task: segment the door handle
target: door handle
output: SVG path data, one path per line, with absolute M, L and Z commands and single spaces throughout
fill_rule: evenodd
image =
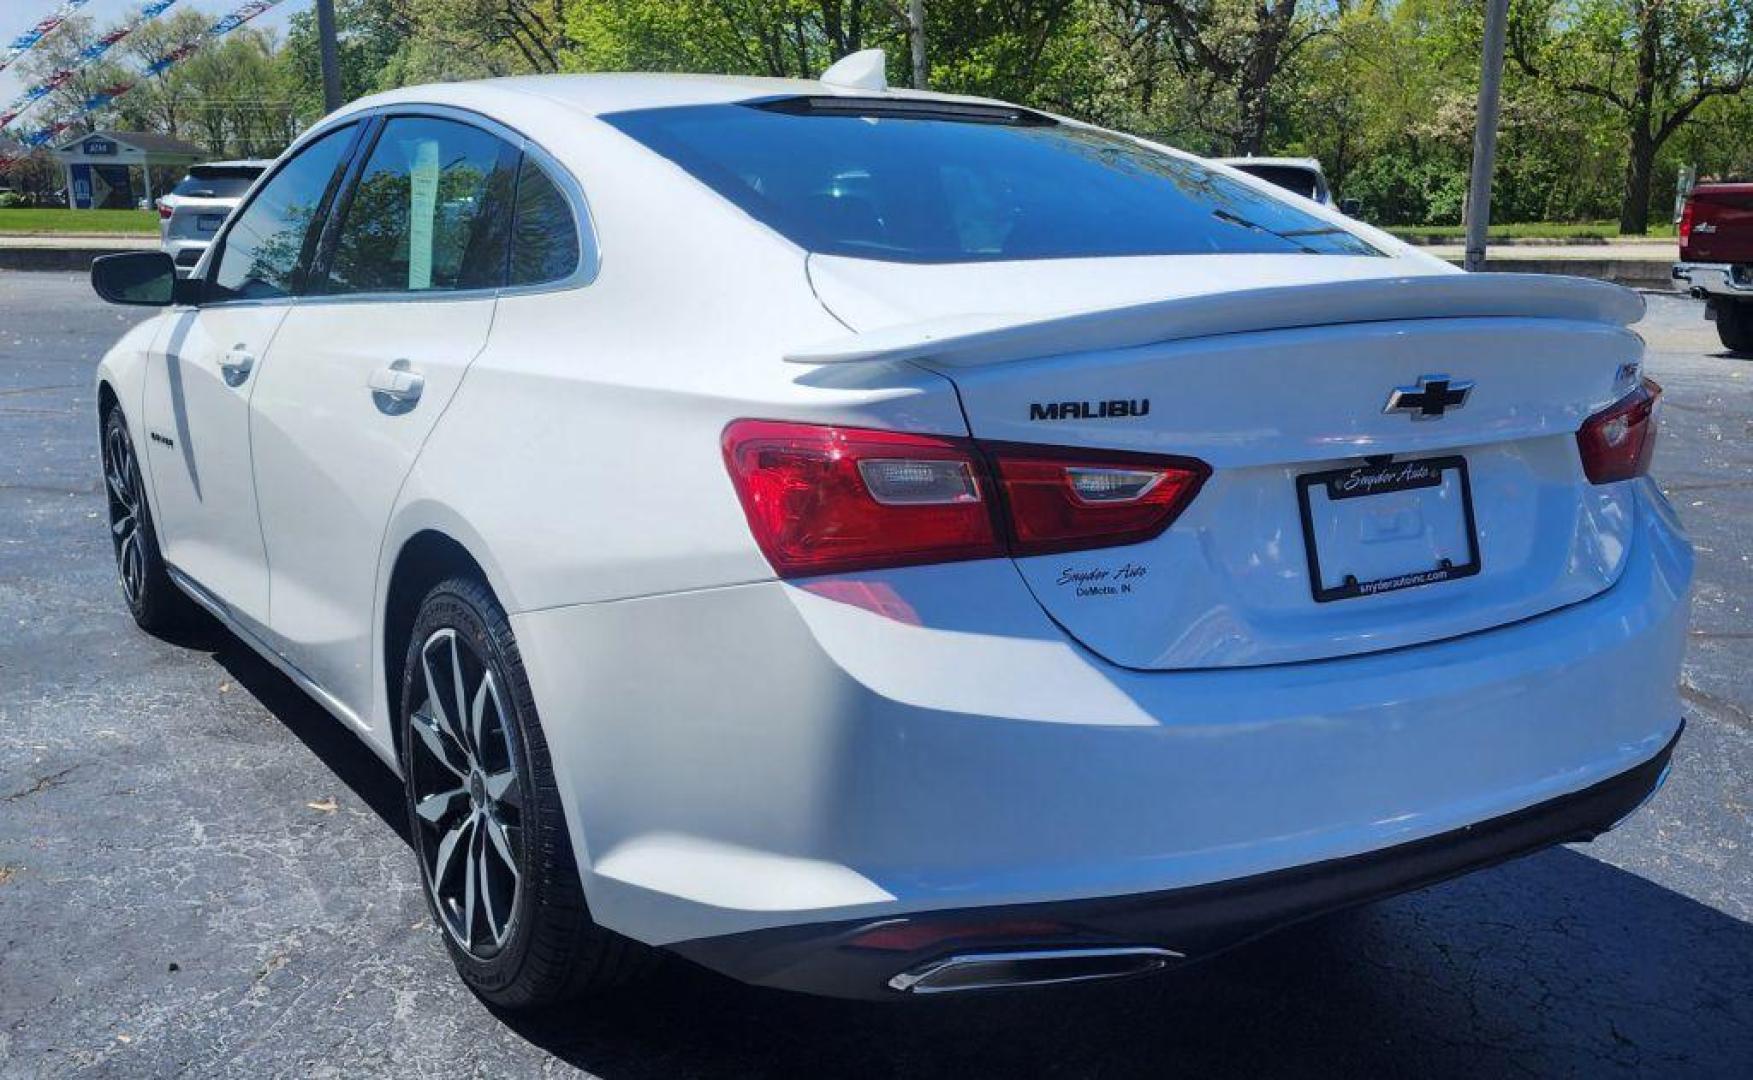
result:
M 368 378 L 368 385 L 379 408 L 389 414 L 408 410 L 416 404 L 424 389 L 424 376 L 412 370 L 407 360 L 397 360 L 387 367 L 372 372 Z
M 222 377 L 229 387 L 240 387 L 249 377 L 255 363 L 255 357 L 240 343 L 226 353 L 219 366 Z

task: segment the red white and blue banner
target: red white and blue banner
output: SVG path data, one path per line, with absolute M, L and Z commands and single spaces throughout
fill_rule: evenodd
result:
M 53 124 L 19 137 L 18 141 L 26 147 L 34 149 L 50 141 L 86 116 L 107 106 L 141 84 L 162 73 L 208 44 L 278 5 L 283 0 L 249 0 L 219 19 L 200 34 L 186 41 L 147 64 L 138 75 L 123 82 L 99 89 L 86 98 L 74 113 Z M 0 167 L 8 163 L 6 159 L 0 158 Z
M 53 72 L 36 84 L 28 88 L 0 112 L 0 130 L 5 128 L 38 101 L 64 86 L 81 70 L 103 58 L 112 47 L 127 37 L 142 25 L 175 5 L 180 0 L 154 0 L 144 6 L 134 20 L 111 29 L 77 53 L 68 65 Z
M 0 71 L 3 71 L 56 29 L 91 0 L 63 0 L 59 7 L 9 43 L 4 52 L 0 54 Z

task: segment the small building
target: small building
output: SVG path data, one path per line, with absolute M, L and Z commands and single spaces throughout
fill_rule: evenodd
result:
M 142 200 L 150 207 L 154 196 L 152 170 L 180 170 L 210 155 L 199 146 L 171 136 L 142 132 L 97 131 L 79 137 L 56 147 L 52 154 L 63 164 L 69 208 L 77 209 L 108 208 L 134 209 Z

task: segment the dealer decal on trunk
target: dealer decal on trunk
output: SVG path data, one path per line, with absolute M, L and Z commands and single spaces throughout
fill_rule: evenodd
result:
M 1075 595 L 1079 598 L 1113 596 L 1133 593 L 1132 582 L 1148 574 L 1148 568 L 1127 562 L 1117 567 L 1107 568 L 1064 568 L 1055 584 L 1061 588 L 1075 587 Z

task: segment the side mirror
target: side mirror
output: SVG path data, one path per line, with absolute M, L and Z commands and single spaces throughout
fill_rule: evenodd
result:
M 105 301 L 118 304 L 140 306 L 166 306 L 176 303 L 192 303 L 199 282 L 179 280 L 171 256 L 161 251 L 140 251 L 105 255 L 94 259 L 91 269 L 91 279 L 94 290 Z
M 1340 212 L 1348 216 L 1356 218 L 1360 216 L 1362 209 L 1361 199 L 1356 198 L 1342 198 L 1339 203 Z

